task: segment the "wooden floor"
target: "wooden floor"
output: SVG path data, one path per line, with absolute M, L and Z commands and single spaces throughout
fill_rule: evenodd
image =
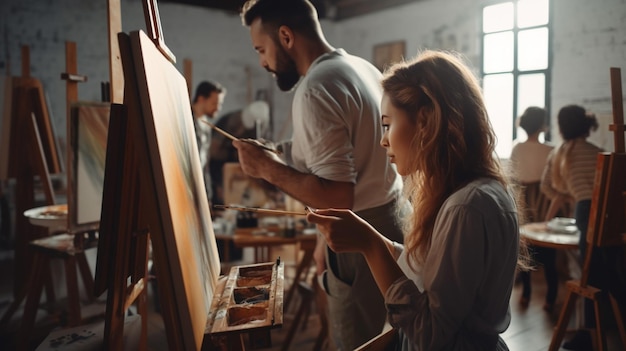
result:
M 545 284 L 541 272 L 532 274 L 533 288 L 533 293 L 530 304 L 527 308 L 522 308 L 518 303 L 521 292 L 521 285 L 517 284 L 514 289 L 511 301 L 512 322 L 510 326 L 502 336 L 511 350 L 528 351 L 540 351 L 547 350 L 551 339 L 552 331 L 558 317 L 565 291 L 562 282 L 554 312 L 548 313 L 542 309 L 545 293 Z M 311 314 L 307 320 L 305 328 L 299 330 L 288 349 L 302 351 L 312 349 L 320 329 L 319 317 L 315 312 L 314 305 Z M 0 251 L 0 307 L 0 315 L 11 301 L 12 267 L 12 257 L 10 253 Z M 168 350 L 163 324 L 159 314 L 154 311 L 154 304 L 150 302 L 151 310 L 149 320 L 149 332 L 148 343 L 149 349 L 153 351 Z M 285 310 L 285 322 L 282 328 L 271 331 L 272 347 L 261 349 L 271 351 L 280 350 L 299 303 L 297 294 L 289 309 Z M 32 349 L 36 348 L 54 327 L 58 328 L 57 320 L 50 320 L 42 310 L 38 319 L 38 327 L 31 333 Z M 4 330 L 0 330 L 0 350 L 13 350 L 14 329 L 19 319 L 19 311 L 14 323 Z M 610 341 L 610 350 L 624 350 L 623 346 L 619 344 L 619 339 Z M 290 274 L 287 268 L 286 273 L 286 283 L 288 283 Z M 327 344 L 324 350 L 332 350 L 332 346 Z M 105 306 L 101 305 L 94 310 L 102 310 Z

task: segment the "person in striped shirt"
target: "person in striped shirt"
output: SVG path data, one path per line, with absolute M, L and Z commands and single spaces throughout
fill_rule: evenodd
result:
M 583 262 L 587 248 L 587 230 L 590 213 L 598 153 L 604 150 L 588 141 L 590 132 L 596 130 L 598 125 L 595 115 L 588 113 L 583 107 L 575 105 L 568 105 L 560 109 L 558 116 L 559 130 L 564 142 L 549 155 L 547 164 L 542 175 L 541 189 L 552 201 L 546 218 L 552 218 L 556 213 L 556 206 L 564 201 L 573 201 L 575 205 L 575 214 L 576 224 L 581 234 L 579 244 L 581 264 Z M 624 300 L 626 293 L 626 278 L 623 270 L 612 269 L 620 265 L 611 263 L 623 260 L 623 255 L 608 248 L 596 248 L 589 269 L 588 284 L 606 291 L 609 291 L 620 300 Z M 586 299 L 584 306 L 584 329 L 578 329 L 573 338 L 563 344 L 563 348 L 569 350 L 589 350 L 593 349 L 591 336 L 589 330 L 594 328 L 595 324 L 593 301 Z M 623 309 L 625 301 L 621 301 Z

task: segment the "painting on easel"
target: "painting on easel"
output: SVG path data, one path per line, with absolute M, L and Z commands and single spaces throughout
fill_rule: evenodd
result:
M 186 82 L 184 78 L 171 62 L 163 55 L 144 32 L 130 32 L 132 51 L 147 142 L 163 234 L 163 238 L 152 237 L 153 245 L 164 245 L 168 257 L 155 257 L 155 260 L 166 259 L 172 281 L 162 284 L 173 284 L 176 310 L 183 329 L 192 330 L 197 345 L 201 344 L 220 270 L 219 256 L 212 226 L 211 217 L 199 158 Z
M 97 102 L 75 102 L 71 106 L 68 153 L 68 167 L 67 171 L 68 183 L 68 229 L 72 234 L 97 229 L 99 225 L 103 193 L 104 175 L 108 129 L 110 110 L 110 104 Z

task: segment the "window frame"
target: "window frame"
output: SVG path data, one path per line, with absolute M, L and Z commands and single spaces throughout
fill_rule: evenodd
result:
M 519 100 L 519 90 L 518 88 L 520 76 L 535 74 L 544 74 L 545 79 L 544 106 L 548 117 L 547 122 L 548 127 L 544 135 L 546 141 L 552 140 L 550 131 L 551 121 L 551 97 L 553 57 L 553 35 L 554 0 L 548 0 L 548 23 L 521 28 L 518 27 L 517 12 L 518 14 L 518 3 L 524 0 L 495 0 L 485 2 L 480 8 L 480 21 L 481 59 L 480 66 L 481 86 L 484 90 L 484 81 L 486 76 L 508 73 L 513 74 L 513 101 L 511 115 L 512 113 L 512 142 L 518 138 L 517 127 L 517 120 L 522 112 L 518 112 Z M 538 28 L 547 28 L 548 32 L 547 65 L 546 69 L 540 69 L 521 71 L 518 68 L 518 38 L 519 32 Z M 508 32 L 513 32 L 513 69 L 510 71 L 505 71 L 485 73 L 484 69 L 485 59 L 485 37 L 490 34 Z M 486 7 L 504 3 L 513 3 L 513 28 L 486 33 L 483 31 L 484 19 L 483 14 Z M 510 155 L 497 155 L 501 158 L 508 158 Z M 490 114 L 490 121 L 492 117 Z

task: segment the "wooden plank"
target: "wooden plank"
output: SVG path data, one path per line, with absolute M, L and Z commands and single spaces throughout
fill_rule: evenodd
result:
M 620 68 L 611 67 L 610 72 L 611 85 L 612 97 L 613 123 L 609 127 L 610 130 L 614 132 L 614 144 L 616 153 L 625 153 L 624 124 L 624 119 L 623 100 L 621 78 L 621 72 Z
M 8 76 L 3 77 L 3 109 L 1 117 L 2 121 L 0 140 L 0 180 L 9 180 L 9 154 L 12 131 L 12 126 L 13 120 L 12 116 L 13 94 L 13 78 Z
M 28 46 L 25 45 L 21 47 L 21 76 L 25 78 L 29 78 L 30 76 L 30 51 Z
M 123 103 L 124 93 L 124 77 L 118 39 L 118 33 L 122 32 L 121 9 L 120 0 L 107 0 L 107 15 L 108 33 L 109 63 L 110 73 L 109 71 L 110 87 L 110 102 L 122 104 Z
M 192 83 L 193 79 L 192 69 L 193 71 L 192 61 L 189 59 L 184 59 L 183 62 L 183 73 L 187 83 L 187 88 L 189 93 L 190 99 L 193 99 L 193 87 Z

